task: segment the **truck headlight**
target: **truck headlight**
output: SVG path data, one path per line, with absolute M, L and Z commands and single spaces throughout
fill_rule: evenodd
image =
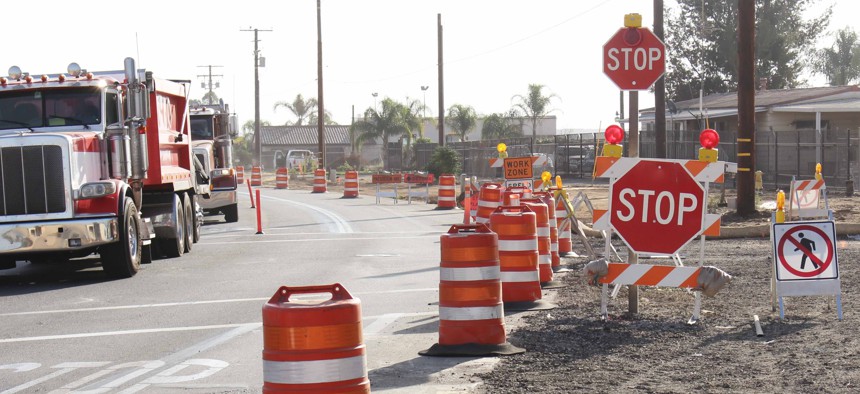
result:
M 116 193 L 116 184 L 112 182 L 95 182 L 82 185 L 79 194 L 78 199 L 88 199 L 102 197 L 107 195 L 111 195 Z

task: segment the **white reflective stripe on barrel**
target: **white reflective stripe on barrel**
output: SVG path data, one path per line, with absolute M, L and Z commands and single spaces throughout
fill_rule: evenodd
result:
M 561 238 L 567 238 L 571 237 L 571 233 L 572 234 L 570 230 L 565 230 L 561 232 L 560 235 Z
M 550 228 L 548 227 L 537 227 L 537 236 L 540 237 L 550 237 Z
M 498 250 L 501 252 L 530 251 L 538 251 L 538 242 L 536 238 L 524 240 L 498 240 Z
M 344 191 L 358 191 L 358 188 L 344 188 Z
M 556 222 L 555 218 L 551 218 L 548 223 L 550 228 L 557 228 L 557 220 Z
M 558 243 L 556 242 L 552 242 L 550 251 L 553 252 L 553 251 L 558 252 Z
M 439 188 L 441 190 L 454 190 L 455 188 L 455 186 L 453 185 L 440 185 Z
M 463 307 L 459 308 L 455 307 L 439 307 L 439 319 L 443 320 L 459 321 L 474 320 L 501 319 L 504 314 L 503 307 L 500 303 L 499 305 L 486 307 Z
M 540 254 L 538 260 L 539 264 L 546 265 L 551 264 L 551 255 L 549 254 Z
M 494 202 L 482 200 L 479 200 L 478 205 L 479 207 L 496 208 L 501 205 L 499 202 Z
M 439 198 L 438 196 L 438 201 L 455 201 L 455 197 L 446 197 L 440 196 Z
M 501 273 L 501 279 L 503 283 L 518 282 L 535 282 L 539 281 L 539 271 L 536 269 L 529 271 L 505 271 Z
M 482 267 L 472 267 L 456 268 L 442 267 L 440 270 L 440 280 L 447 281 L 464 281 L 487 280 L 496 280 L 500 278 L 500 270 L 499 266 L 495 265 L 494 266 Z
M 264 381 L 269 383 L 284 384 L 307 384 L 344 381 L 366 377 L 366 359 L 365 355 L 338 359 L 305 361 L 278 361 L 264 360 Z

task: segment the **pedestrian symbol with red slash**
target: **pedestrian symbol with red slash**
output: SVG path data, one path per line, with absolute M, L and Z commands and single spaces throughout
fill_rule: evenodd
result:
M 841 291 L 836 244 L 835 223 L 831 220 L 827 221 L 808 221 L 784 223 L 774 223 L 771 228 L 773 241 L 775 290 L 778 298 L 780 310 L 780 318 L 784 317 L 783 296 L 836 295 L 838 317 L 841 321 Z

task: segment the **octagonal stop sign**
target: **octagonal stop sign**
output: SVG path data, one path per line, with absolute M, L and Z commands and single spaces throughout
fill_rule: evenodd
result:
M 647 28 L 622 28 L 603 46 L 603 71 L 621 90 L 646 90 L 663 75 L 665 68 L 665 46 L 662 41 Z
M 650 160 L 641 160 L 611 185 L 609 210 L 611 226 L 634 252 L 673 255 L 701 232 L 706 203 L 704 199 L 705 194 L 702 186 L 683 165 L 677 162 Z

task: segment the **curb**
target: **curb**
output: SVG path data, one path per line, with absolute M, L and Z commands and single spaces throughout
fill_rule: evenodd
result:
M 721 227 L 719 236 L 709 236 L 708 239 L 726 239 L 749 238 L 767 238 L 770 236 L 769 231 L 769 224 L 742 227 Z M 836 235 L 849 235 L 860 234 L 860 223 L 836 223 Z M 603 236 L 601 232 L 591 228 L 579 221 L 579 225 L 584 231 L 587 236 L 597 238 Z

